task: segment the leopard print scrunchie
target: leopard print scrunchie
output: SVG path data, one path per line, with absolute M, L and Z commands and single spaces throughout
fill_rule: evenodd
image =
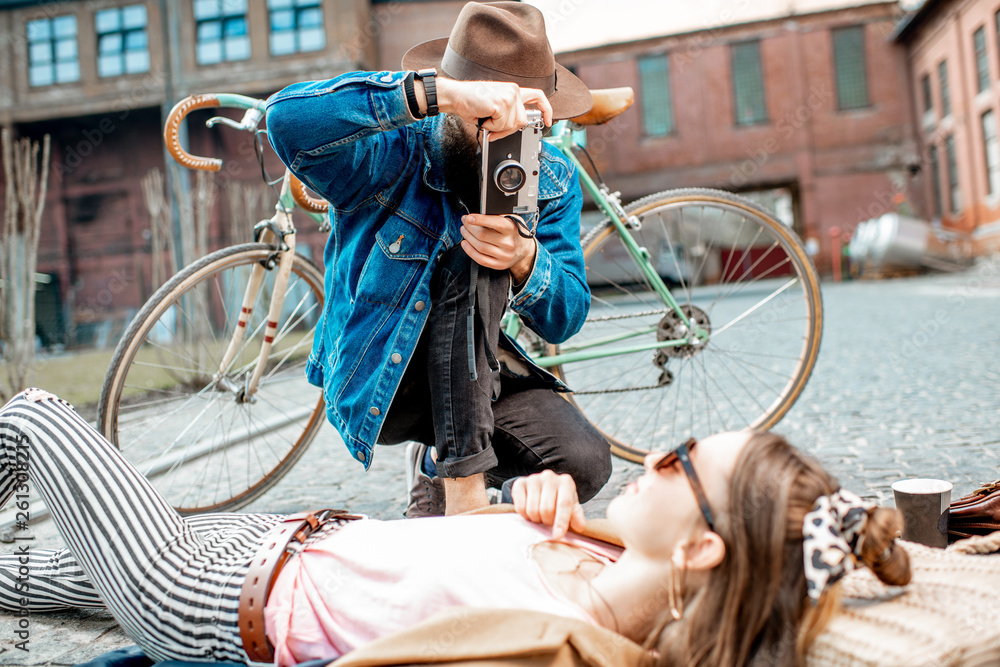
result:
M 812 510 L 805 517 L 803 527 L 804 569 L 809 597 L 815 604 L 826 589 L 854 569 L 860 553 L 862 539 L 868 518 L 868 511 L 876 506 L 843 488 L 833 494 L 818 498 Z

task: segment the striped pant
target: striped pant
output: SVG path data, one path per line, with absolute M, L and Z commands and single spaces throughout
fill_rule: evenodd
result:
M 15 563 L 8 554 L 1 577 L 11 609 L 49 609 L 67 606 L 106 606 L 126 633 L 154 660 L 247 661 L 238 630 L 238 598 L 251 559 L 260 547 L 264 535 L 282 517 L 274 515 L 229 515 L 182 518 L 129 462 L 66 403 L 43 391 L 27 390 L 0 409 L 0 506 L 28 488 L 38 489 L 70 551 L 14 553 L 18 574 L 25 554 L 29 571 L 26 583 L 9 569 Z

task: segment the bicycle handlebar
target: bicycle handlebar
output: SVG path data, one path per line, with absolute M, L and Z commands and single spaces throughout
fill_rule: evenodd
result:
M 195 156 L 188 153 L 181 147 L 178 134 L 181 122 L 191 111 L 204 108 L 215 108 L 220 106 L 218 96 L 210 94 L 203 94 L 186 97 L 175 105 L 170 112 L 166 121 L 164 129 L 164 140 L 168 151 L 177 162 L 187 168 L 215 172 L 221 170 L 222 160 L 217 158 L 207 158 Z

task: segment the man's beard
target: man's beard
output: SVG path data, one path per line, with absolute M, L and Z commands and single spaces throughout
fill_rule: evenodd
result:
M 475 138 L 469 136 L 461 120 L 456 116 L 449 114 L 444 118 L 442 148 L 445 180 L 449 189 L 458 196 L 470 212 L 479 212 L 480 183 L 479 146 Z

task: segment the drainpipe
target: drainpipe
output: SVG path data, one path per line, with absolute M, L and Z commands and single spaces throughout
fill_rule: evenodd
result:
M 159 0 L 163 47 L 164 87 L 164 101 L 162 106 L 160 127 L 163 127 L 170 111 L 176 102 L 179 95 L 185 94 L 184 89 L 178 90 L 178 84 L 181 78 L 180 56 L 179 15 L 179 3 L 166 0 Z M 184 257 L 180 221 L 180 203 L 175 195 L 174 183 L 179 184 L 180 197 L 185 201 L 190 201 L 190 176 L 187 170 L 178 164 L 164 147 L 164 157 L 167 191 L 174 241 L 174 265 L 178 270 L 183 267 L 185 262 L 194 259 Z M 187 123 L 181 123 L 178 135 L 182 145 L 188 145 Z M 160 286 L 153 286 L 154 290 Z

